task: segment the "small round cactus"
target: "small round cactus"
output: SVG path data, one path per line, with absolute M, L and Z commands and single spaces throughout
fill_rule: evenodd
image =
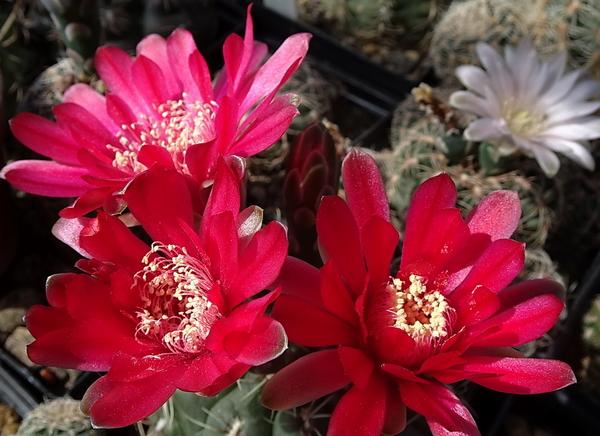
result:
M 16 436 L 101 436 L 105 434 L 104 430 L 93 429 L 89 418 L 80 411 L 80 401 L 69 398 L 60 398 L 41 404 L 26 416 L 20 426 Z
M 436 73 L 441 80 L 455 82 L 454 70 L 460 65 L 467 64 L 478 64 L 474 46 L 482 40 L 497 48 L 509 44 L 516 45 L 523 36 L 529 33 L 533 8 L 529 2 L 520 2 L 512 0 L 468 0 L 453 3 L 434 28 L 430 49 L 430 56 Z

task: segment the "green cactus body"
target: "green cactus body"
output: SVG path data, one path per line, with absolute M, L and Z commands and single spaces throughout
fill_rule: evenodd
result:
M 596 79 L 600 79 L 600 0 L 548 0 L 544 10 L 547 23 L 544 27 L 544 31 L 536 41 L 536 45 L 541 54 L 552 55 L 561 50 L 566 49 L 569 55 L 569 68 L 587 68 Z
M 443 81 L 455 82 L 454 72 L 457 66 L 465 64 L 478 64 L 475 48 L 477 42 L 484 41 L 497 48 L 507 44 L 516 44 L 524 35 L 528 34 L 534 14 L 532 13 L 535 8 L 529 0 L 524 2 L 511 0 L 468 0 L 457 2 L 453 2 L 434 29 L 430 49 L 430 55 L 436 73 Z
M 60 398 L 42 404 L 29 413 L 24 419 L 20 426 L 16 436 L 101 436 L 105 434 L 104 430 L 97 429 L 93 429 L 89 417 L 83 414 L 80 409 L 80 401 L 69 398 Z

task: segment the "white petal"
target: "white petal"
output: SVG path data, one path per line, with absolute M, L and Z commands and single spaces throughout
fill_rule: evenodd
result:
M 569 72 L 556 81 L 544 94 L 538 102 L 539 107 L 546 108 L 554 104 L 570 92 L 575 84 L 582 74 L 582 70 L 575 70 Z
M 454 107 L 479 116 L 490 117 L 496 116 L 498 113 L 498 108 L 491 105 L 484 99 L 468 91 L 456 91 L 449 97 L 449 104 Z
M 541 90 L 542 93 L 546 93 L 554 83 L 561 78 L 564 72 L 566 66 L 567 60 L 567 53 L 565 49 L 557 54 L 547 63 L 548 67 L 547 71 L 544 85 Z
M 555 153 L 542 145 L 531 143 L 531 150 L 533 151 L 535 158 L 546 175 L 551 178 L 555 176 L 560 166 L 560 162 L 558 158 Z
M 553 125 L 559 122 L 563 122 L 568 120 L 572 120 L 579 117 L 590 115 L 600 109 L 600 101 L 595 101 L 591 102 L 579 102 L 576 104 L 564 104 L 560 102 L 552 106 L 547 110 L 546 115 L 547 115 L 546 122 L 549 125 Z
M 540 136 L 547 137 L 560 137 L 569 140 L 586 140 L 598 138 L 600 137 L 600 117 L 589 116 L 573 120 L 578 122 L 573 122 L 555 125 L 544 130 Z
M 505 100 L 514 95 L 514 88 L 513 79 L 502 56 L 488 44 L 480 42 L 476 46 L 476 51 L 480 59 L 482 64 L 488 73 L 491 80 L 491 85 L 501 99 L 499 100 Z
M 489 86 L 489 77 L 481 68 L 471 65 L 463 65 L 456 68 L 455 74 L 463 85 L 469 89 L 481 95 L 485 95 L 486 90 Z
M 592 155 L 585 146 L 578 142 L 565 140 L 561 138 L 548 138 L 543 140 L 545 146 L 550 149 L 563 154 L 585 168 L 591 171 L 595 170 L 595 163 Z
M 489 139 L 498 138 L 505 135 L 507 132 L 505 121 L 499 118 L 482 118 L 471 123 L 464 132 L 464 137 L 468 140 L 477 141 L 481 141 Z

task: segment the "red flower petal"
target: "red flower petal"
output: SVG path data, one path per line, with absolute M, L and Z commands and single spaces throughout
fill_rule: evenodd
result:
M 517 192 L 503 190 L 493 192 L 484 198 L 471 212 L 466 220 L 472 234 L 479 233 L 489 234 L 493 240 L 510 238 L 518 226 L 521 214 L 521 205 Z
M 547 279 L 538 279 L 524 282 L 510 286 L 499 292 L 497 295 L 500 300 L 500 311 L 508 309 L 534 297 L 539 295 L 546 294 L 553 295 L 563 302 L 565 299 L 565 292 L 564 287 L 555 281 Z
M 320 283 L 320 276 L 319 269 L 299 259 L 289 256 L 285 260 L 281 270 L 279 276 L 269 288 L 273 289 L 278 286 L 282 286 L 284 294 L 296 296 L 307 300 L 317 307 L 324 307 L 321 300 Z
M 432 431 L 435 436 L 448 434 L 452 432 L 460 432 L 461 435 L 470 436 L 475 436 L 480 434 L 474 421 L 468 410 L 454 394 L 447 388 L 436 382 L 428 384 L 413 383 L 408 381 L 400 380 L 400 392 L 402 400 L 409 408 L 423 415 L 426 419 Z
M 317 229 L 320 240 L 330 259 L 334 259 L 336 265 L 345 280 L 356 297 L 362 293 L 365 282 L 366 271 L 360 241 L 359 230 L 351 211 L 345 201 L 337 196 L 329 196 L 323 198 L 317 214 Z
M 283 410 L 300 406 L 330 393 L 337 391 L 350 383 L 350 379 L 344 374 L 344 370 L 336 349 L 330 349 L 315 352 L 307 355 L 293 362 L 274 375 L 265 385 L 262 395 L 262 405 L 274 410 Z
M 337 348 L 338 353 L 344 367 L 344 372 L 359 389 L 365 389 L 373 371 L 375 368 L 375 362 L 361 350 L 356 348 L 342 346 Z
M 494 326 L 500 326 L 498 330 L 492 333 L 481 335 L 472 342 L 472 346 L 483 346 L 508 347 L 521 345 L 538 338 L 544 334 L 553 326 L 565 305 L 553 295 L 544 294 L 532 298 L 497 314 L 478 324 L 471 327 L 475 331 L 483 331 Z
M 228 379 L 232 378 L 226 375 L 231 371 L 237 372 L 241 372 L 238 377 L 242 375 L 249 369 L 249 365 L 239 364 L 226 353 L 207 353 L 198 356 L 189 363 L 187 368 L 182 373 L 181 379 L 177 383 L 177 388 L 184 391 L 193 392 L 204 393 L 204 395 L 212 395 L 205 392 L 207 388 L 214 385 L 218 379 L 224 376 Z M 228 382 L 230 384 L 238 378 L 234 378 Z M 211 394 L 219 392 L 217 391 Z
M 27 346 L 28 357 L 34 362 L 42 365 L 76 369 L 84 369 L 87 363 L 72 353 L 70 347 L 68 340 L 69 334 L 73 331 L 72 328 L 65 328 L 50 331 L 40 336 L 32 343 Z M 100 370 L 106 371 L 109 368 L 105 367 Z M 35 311 L 33 316 L 38 316 Z M 42 318 L 39 322 L 45 322 Z
M 436 212 L 429 220 L 429 227 L 426 234 L 422 235 L 419 246 L 412 249 L 411 258 L 414 258 L 423 263 L 428 265 L 431 270 L 428 274 L 435 275 L 450 260 L 460 252 L 468 242 L 469 231 L 460 214 L 459 209 L 444 209 Z M 413 269 L 413 265 L 404 262 L 405 252 L 405 248 L 403 248 L 402 258 L 402 266 L 400 271 L 407 271 Z
M 464 288 L 463 296 L 457 300 L 450 297 L 452 302 L 452 306 L 456 311 L 455 332 L 464 326 L 468 326 L 475 324 L 484 320 L 496 313 L 500 306 L 500 301 L 497 295 L 484 286 L 478 286 L 468 292 L 468 288 Z
M 169 371 L 157 371 L 142 379 L 126 382 L 116 381 L 110 378 L 110 374 L 104 376 L 97 380 L 87 391 L 82 400 L 82 412 L 89 414 L 94 427 L 109 428 L 123 427 L 141 420 L 153 413 L 168 400 L 175 391 L 175 383 L 183 369 L 183 364 L 178 368 L 174 367 Z
M 348 204 L 360 230 L 374 215 L 389 223 L 390 221 L 390 211 L 387 196 L 380 172 L 373 158 L 366 153 L 357 148 L 353 148 L 347 155 L 342 164 L 342 177 Z
M 281 324 L 268 317 L 262 316 L 259 320 L 253 327 L 251 332 L 247 333 L 243 332 L 232 332 L 225 338 L 224 345 L 226 350 L 236 361 L 253 366 L 261 365 L 277 357 L 283 353 L 287 347 L 287 337 Z
M 132 275 L 139 271 L 143 268 L 142 258 L 149 252 L 150 248 L 135 236 L 118 218 L 111 216 L 99 211 L 97 218 L 91 220 L 87 226 L 82 230 L 80 243 L 81 247 L 93 257 L 105 262 L 109 262 L 124 268 Z
M 365 261 L 369 272 L 370 280 L 372 286 L 377 287 L 387 282 L 390 276 L 390 264 L 395 250 L 399 240 L 399 233 L 389 222 L 377 216 L 374 216 L 362 226 L 361 237 Z
M 519 394 L 533 394 L 544 393 L 557 390 L 576 382 L 573 372 L 565 362 L 547 359 L 479 356 L 469 356 L 466 362 L 455 369 L 476 372 L 493 373 L 498 375 L 493 377 L 479 378 L 472 378 L 473 382 L 500 392 Z
M 496 293 L 505 288 L 517 275 L 522 269 L 524 262 L 524 244 L 510 239 L 502 239 L 492 242 L 473 267 L 465 279 L 451 295 L 452 300 L 457 302 L 470 294 L 472 289 L 478 286 L 484 286 Z
M 432 230 L 431 222 L 440 210 L 453 207 L 456 202 L 456 188 L 451 178 L 446 174 L 441 174 L 437 176 L 429 179 L 420 186 L 415 193 L 407 214 L 405 232 L 401 262 L 401 268 L 405 266 L 420 260 L 421 245 L 422 241 L 427 239 L 428 233 Z
M 323 306 L 328 312 L 341 318 L 350 324 L 355 325 L 359 325 L 359 319 L 356 311 L 354 302 L 349 293 L 342 278 L 337 269 L 333 260 L 329 260 L 321 269 L 321 281 L 320 286 Z M 302 298 L 303 295 L 296 295 Z M 317 306 L 321 305 L 313 303 Z
M 261 230 L 255 233 L 249 244 L 239 257 L 237 273 L 237 277 L 232 286 L 236 291 L 236 296 L 228 301 L 234 306 L 271 285 L 277 277 L 287 255 L 287 236 L 284 226 L 277 222 L 271 222 Z
M 385 412 L 385 420 L 382 432 L 385 435 L 395 435 L 403 431 L 406 426 L 406 406 L 401 402 L 399 391 L 397 386 L 388 383 L 387 386 L 386 407 Z
M 378 375 L 374 374 L 373 375 L 364 389 L 353 386 L 339 401 L 330 419 L 327 436 L 379 436 L 383 429 L 386 418 L 387 388 L 385 381 L 381 379 Z
M 283 295 L 278 298 L 272 311 L 271 316 L 282 323 L 291 341 L 301 345 L 317 347 L 335 345 L 344 345 L 355 346 L 358 339 L 356 329 L 345 321 L 327 312 L 322 310 L 301 298 L 290 295 Z
M 191 256 L 198 255 L 197 244 L 197 238 L 189 236 L 194 233 L 189 230 L 194 224 L 194 214 L 191 197 L 187 184 L 182 175 L 170 168 L 156 164 L 147 171 L 136 177 L 127 188 L 123 196 L 133 214 L 153 240 L 177 245 L 186 248 Z

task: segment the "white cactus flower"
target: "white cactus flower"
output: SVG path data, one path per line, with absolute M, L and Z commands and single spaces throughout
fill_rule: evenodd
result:
M 480 42 L 475 48 L 484 69 L 470 65 L 459 66 L 455 74 L 468 90 L 452 93 L 449 103 L 454 107 L 481 117 L 470 124 L 463 134 L 466 139 L 476 141 L 489 141 L 495 145 L 495 149 L 500 156 L 506 156 L 519 151 L 536 159 L 545 173 L 550 177 L 556 174 L 561 164 L 555 152 L 561 153 L 591 171 L 596 167 L 589 149 L 589 140 L 600 137 L 600 117 L 591 115 L 600 108 L 600 101 L 588 101 L 600 92 L 600 82 L 586 78 L 584 70 L 576 70 L 564 73 L 568 56 L 564 50 L 549 61 L 541 61 L 530 40 L 525 38 L 517 47 L 507 46 L 504 50 L 504 57 L 488 44 Z

